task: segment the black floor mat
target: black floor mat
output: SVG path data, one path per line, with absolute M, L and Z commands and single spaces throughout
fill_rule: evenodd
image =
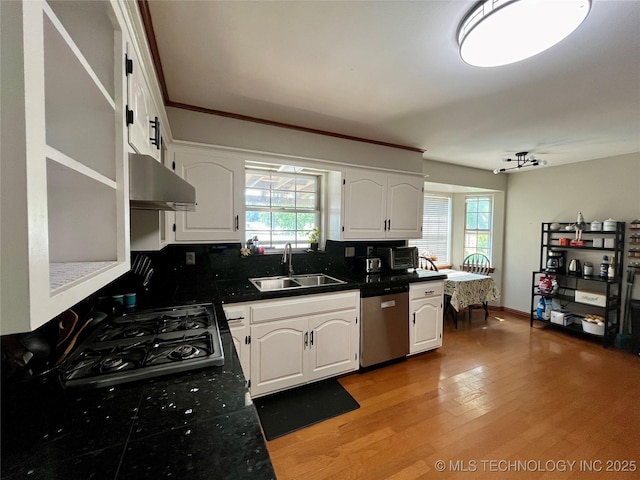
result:
M 300 429 L 359 408 L 358 404 L 336 379 L 328 379 L 256 399 L 254 401 L 266 439 L 271 440 Z

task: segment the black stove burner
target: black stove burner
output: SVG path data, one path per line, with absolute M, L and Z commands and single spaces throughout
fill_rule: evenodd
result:
M 97 388 L 207 366 L 221 366 L 225 363 L 219 331 L 211 305 L 196 305 L 165 311 L 149 311 L 123 315 L 103 324 L 69 358 L 63 374 L 63 381 L 67 387 Z
M 126 328 L 122 333 L 122 337 L 125 338 L 139 337 L 152 334 L 153 332 L 148 329 L 141 328 L 136 326 L 134 326 L 130 328 Z
M 177 347 L 171 351 L 168 355 L 170 359 L 177 360 L 181 360 L 191 358 L 198 355 L 199 351 L 197 348 L 189 344 L 185 344 L 187 345 L 182 345 Z
M 107 357 L 102 360 L 97 367 L 100 373 L 107 373 L 115 371 L 118 371 L 130 368 L 134 368 L 136 366 L 134 362 L 121 357 Z

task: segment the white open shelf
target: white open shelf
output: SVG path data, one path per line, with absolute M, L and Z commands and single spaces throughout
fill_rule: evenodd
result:
M 72 39 L 50 9 L 44 8 L 47 13 L 44 17 L 45 105 L 46 139 L 48 145 L 112 180 L 116 179 L 115 157 L 116 149 L 116 133 L 115 102 L 113 96 L 109 93 Z M 109 57 L 113 63 L 113 49 Z
M 70 288 L 82 281 L 108 270 L 117 266 L 118 262 L 74 262 L 50 263 L 50 269 L 49 278 L 51 294 L 54 295 L 62 290 Z

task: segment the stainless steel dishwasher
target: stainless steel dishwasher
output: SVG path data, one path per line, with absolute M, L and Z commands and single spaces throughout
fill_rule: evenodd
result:
M 361 367 L 367 367 L 392 360 L 404 357 L 409 353 L 409 302 L 408 285 L 398 285 L 400 286 L 367 288 L 361 291 L 360 360 Z

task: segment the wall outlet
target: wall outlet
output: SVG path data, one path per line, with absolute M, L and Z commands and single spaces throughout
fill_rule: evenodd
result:
M 186 252 L 186 257 L 185 261 L 186 265 L 195 265 L 195 252 Z
M 366 253 L 367 257 L 370 257 L 374 255 L 374 247 L 372 246 L 367 246 L 366 249 Z
M 345 247 L 345 258 L 355 257 L 355 247 Z

